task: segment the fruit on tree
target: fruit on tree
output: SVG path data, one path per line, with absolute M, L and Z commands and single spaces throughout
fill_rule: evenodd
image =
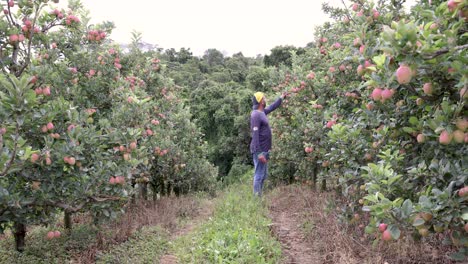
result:
M 450 0 L 447 2 L 447 6 L 450 12 L 454 12 L 456 9 L 459 3 L 457 0 Z
M 46 236 L 46 238 L 50 240 L 54 238 L 55 236 L 55 232 L 53 231 L 49 231 Z
M 425 141 L 425 135 L 423 134 L 418 134 L 416 138 L 418 143 L 424 143 Z
M 305 147 L 305 152 L 307 153 L 309 153 L 313 152 L 313 148 L 311 147 Z
M 364 66 L 362 65 L 358 65 L 357 70 L 357 74 L 360 76 L 364 75 Z
M 134 150 L 135 148 L 136 150 L 137 144 L 136 142 L 135 142 L 131 142 L 130 145 L 130 149 Z
M 392 98 L 393 94 L 394 94 L 393 90 L 389 89 L 384 89 L 381 93 L 382 101 L 384 101 Z
M 380 223 L 378 228 L 380 232 L 384 232 L 387 228 L 387 224 L 383 223 Z
M 388 241 L 392 240 L 392 238 L 391 234 L 389 230 L 385 230 L 382 234 L 382 238 L 384 241 Z
M 432 89 L 432 83 L 425 83 L 423 86 L 423 90 L 425 94 L 430 95 L 432 95 L 433 90 Z
M 371 96 L 373 100 L 378 101 L 382 99 L 382 93 L 384 91 L 380 88 L 375 88 L 372 92 Z
M 68 164 L 73 165 L 77 164 L 76 163 L 76 159 L 73 157 L 69 157 L 68 162 Z
M 54 238 L 59 238 L 61 236 L 61 232 L 59 231 L 54 231 Z
M 461 197 L 465 197 L 468 196 L 468 186 L 466 186 L 462 188 L 458 191 L 458 195 Z
M 463 131 L 456 129 L 453 133 L 453 140 L 458 143 L 464 143 L 465 133 Z
M 444 145 L 447 145 L 451 143 L 453 136 L 451 133 L 446 130 L 442 131 L 442 132 L 439 137 L 439 142 Z
M 456 127 L 462 131 L 466 131 L 466 130 L 468 127 L 468 120 L 463 118 L 461 118 L 456 121 Z
M 51 122 L 49 122 L 46 126 L 47 129 L 49 130 L 53 130 L 54 128 L 54 124 Z
M 397 80 L 399 84 L 407 84 L 411 81 L 412 75 L 412 71 L 410 67 L 406 65 L 399 65 L 401 66 L 397 69 L 396 74 Z
M 109 184 L 114 185 L 116 184 L 116 179 L 113 175 L 111 178 L 110 176 L 109 183 Z
M 40 155 L 36 153 L 33 153 L 31 156 L 31 162 L 33 163 L 35 163 L 39 160 L 40 156 Z

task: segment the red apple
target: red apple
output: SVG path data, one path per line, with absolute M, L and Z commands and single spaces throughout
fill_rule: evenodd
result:
M 358 65 L 357 70 L 357 74 L 360 76 L 364 75 L 364 66 L 362 65 Z
M 55 236 L 55 235 L 54 231 L 49 231 L 46 236 L 47 239 L 50 240 L 54 238 Z
M 388 100 L 388 99 L 392 98 L 393 94 L 394 94 L 393 90 L 389 89 L 384 89 L 381 93 L 382 101 Z
M 73 157 L 71 157 L 68 159 L 68 163 L 71 165 L 75 165 L 76 161 L 77 160 Z
M 334 73 L 335 71 L 335 67 L 331 66 L 333 67 L 329 67 L 329 72 Z
M 439 137 L 439 142 L 444 145 L 448 145 L 452 141 L 453 135 L 447 131 L 445 130 L 443 131 L 442 132 Z
M 396 74 L 397 80 L 399 84 L 408 84 L 411 80 L 413 74 L 411 68 L 406 65 L 402 65 L 397 69 Z
M 383 92 L 381 88 L 375 88 L 372 93 L 371 96 L 373 100 L 378 101 L 382 99 L 382 92 Z
M 360 53 L 363 54 L 364 54 L 365 50 L 365 45 L 361 45 L 359 49 Z
M 355 46 L 356 47 L 361 45 L 361 39 L 359 38 L 355 38 L 353 42 L 353 46 Z
M 430 83 L 425 83 L 423 86 L 423 90 L 425 94 L 430 95 L 431 95 L 433 91 L 432 88 L 432 84 Z
M 131 142 L 130 145 L 130 149 L 134 150 L 135 148 L 136 150 L 137 144 L 136 142 L 135 142 Z
M 459 3 L 460 2 L 458 2 L 455 0 L 449 0 L 447 3 L 448 8 L 450 12 L 454 12 L 456 10 Z
M 45 87 L 44 89 L 43 87 L 42 93 L 47 96 L 49 96 L 51 93 L 50 87 Z
M 352 9 L 353 11 L 357 11 L 359 9 L 359 5 L 356 3 L 355 2 L 352 6 Z
M 61 236 L 61 232 L 59 231 L 54 231 L 54 236 L 55 238 L 59 238 Z
M 39 160 L 40 156 L 40 155 L 36 153 L 33 153 L 31 156 L 31 162 L 33 163 L 35 163 Z
M 425 141 L 425 135 L 421 134 L 418 134 L 416 140 L 417 138 L 417 142 L 420 143 L 424 143 Z
M 9 39 L 10 43 L 15 43 L 19 41 L 19 36 L 17 34 L 13 34 L 9 36 Z
M 109 184 L 113 185 L 116 184 L 116 178 L 112 176 L 109 180 Z
M 385 230 L 382 235 L 382 239 L 385 241 L 389 241 L 393 239 L 392 238 L 391 234 L 389 230 Z
M 6 128 L 5 127 L 1 127 L 0 130 L 0 135 L 4 135 L 6 132 Z
M 10 7 L 14 7 L 15 4 L 13 0 L 9 0 L 8 2 L 8 6 Z
M 387 228 L 387 224 L 383 223 L 380 223 L 378 228 L 380 232 L 384 232 Z
M 53 130 L 54 128 L 54 126 L 52 122 L 49 122 L 46 126 L 48 130 Z

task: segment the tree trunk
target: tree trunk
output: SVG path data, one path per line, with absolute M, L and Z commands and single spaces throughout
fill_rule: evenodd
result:
M 66 230 L 69 231 L 72 229 L 72 216 L 71 212 L 69 212 L 65 210 L 64 215 L 64 225 Z
M 318 167 L 319 166 L 315 165 L 313 170 L 312 181 L 312 185 L 314 190 L 316 189 L 317 185 L 317 181 Z
M 14 235 L 16 246 L 16 250 L 20 252 L 23 252 L 25 247 L 26 226 L 22 223 L 15 222 L 14 227 Z
M 322 179 L 321 187 L 321 191 L 326 191 L 326 179 L 324 179 L 326 178 Z
M 140 194 L 141 200 L 142 198 L 145 202 L 148 198 L 148 192 L 147 183 L 140 183 Z

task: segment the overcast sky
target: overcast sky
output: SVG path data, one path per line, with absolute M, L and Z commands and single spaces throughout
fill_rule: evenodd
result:
M 255 56 L 259 54 L 268 54 L 271 48 L 280 45 L 304 46 L 313 40 L 313 31 L 316 26 L 330 19 L 321 11 L 322 2 L 327 2 L 335 6 L 342 6 L 341 0 L 290 0 L 286 1 L 264 0 L 123 0 L 82 0 L 83 5 L 90 11 L 91 22 L 114 21 L 116 28 L 110 38 L 120 43 L 128 43 L 131 39 L 131 32 L 135 30 L 142 33 L 143 41 L 158 45 L 164 49 L 171 48 L 180 49 L 181 47 L 190 48 L 195 55 L 200 55 L 209 48 L 215 48 L 230 55 L 240 51 L 246 56 Z M 60 4 L 64 4 L 69 0 L 62 0 Z

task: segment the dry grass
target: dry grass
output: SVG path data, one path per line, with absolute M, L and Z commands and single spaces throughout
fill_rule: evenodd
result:
M 199 213 L 200 209 L 200 205 L 199 200 L 194 197 L 164 197 L 159 200 L 154 202 L 140 202 L 127 208 L 126 213 L 116 221 L 103 226 L 97 234 L 96 242 L 88 247 L 88 249 L 74 256 L 74 263 L 95 263 L 96 255 L 100 252 L 108 250 L 111 246 L 125 242 L 136 231 L 145 226 L 159 226 L 171 233 L 178 227 L 178 221 L 184 218 L 193 217 Z M 84 223 L 90 221 L 89 217 L 81 215 L 74 218 L 74 222 Z
M 366 224 L 365 220 L 355 224 L 347 225 L 341 224 L 338 220 L 338 216 L 334 210 L 327 210 L 328 201 L 336 201 L 333 193 L 323 193 L 314 191 L 305 186 L 292 185 L 280 187 L 270 196 L 271 204 L 278 209 L 287 211 L 291 217 L 291 221 L 296 221 L 298 226 L 302 226 L 304 238 L 308 243 L 314 255 L 314 259 L 320 259 L 315 263 L 341 263 L 345 264 L 364 263 L 388 263 L 392 264 L 401 263 L 455 263 L 447 258 L 447 252 L 454 252 L 453 248 L 442 246 L 442 236 L 434 237 L 422 243 L 418 243 L 407 237 L 391 243 L 380 241 L 376 247 L 372 247 L 372 242 L 374 238 L 364 233 L 364 228 L 358 224 Z

